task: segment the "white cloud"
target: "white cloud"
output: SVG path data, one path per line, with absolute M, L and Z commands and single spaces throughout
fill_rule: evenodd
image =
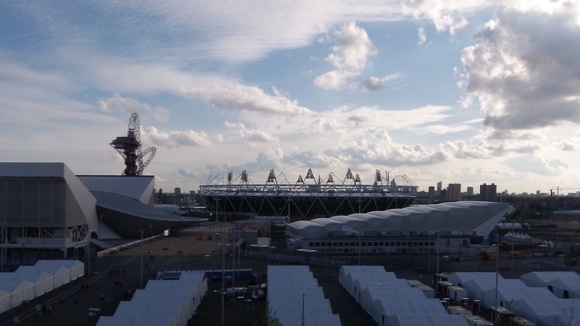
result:
M 429 150 L 418 144 L 412 145 L 395 144 L 386 130 L 378 128 L 373 128 L 365 131 L 356 140 L 344 145 L 339 144 L 332 149 L 325 151 L 327 155 L 340 158 L 347 166 L 357 166 L 365 164 L 384 165 L 394 167 L 414 165 L 426 165 L 445 160 L 443 153 Z
M 0 16 L 18 27 L 0 35 L 0 111 L 2 115 L 0 143 L 8 160 L 65 160 L 76 173 L 109 173 L 123 164 L 107 143 L 126 129 L 126 117 L 111 112 L 135 113 L 164 122 L 165 126 L 142 129 L 143 140 L 162 149 L 149 168 L 165 189 L 172 189 L 177 182 L 204 183 L 209 171 L 291 169 L 314 167 L 335 170 L 347 166 L 372 174 L 375 168 L 407 169 L 427 184 L 439 176 L 450 179 L 506 178 L 511 184 L 539 174 L 517 174 L 517 165 L 536 158 L 534 172 L 545 170 L 566 180 L 578 180 L 578 173 L 569 168 L 577 158 L 576 139 L 562 135 L 561 122 L 578 123 L 579 33 L 578 3 L 571 1 L 489 1 L 483 0 L 361 1 L 357 0 L 276 2 L 243 0 L 224 3 L 144 0 L 139 2 L 92 2 L 89 16 L 85 2 L 70 4 L 65 12 L 58 4 L 40 1 L 6 3 Z M 426 60 L 422 55 L 441 59 L 436 68 L 452 67 L 462 54 L 464 68 L 456 71 L 457 84 L 467 90 L 459 101 L 467 110 L 459 110 L 456 103 L 434 93 L 432 69 L 420 70 L 413 60 Z M 494 13 L 499 2 L 502 6 L 497 16 L 474 40 L 466 32 Z M 405 74 L 405 87 L 395 88 L 387 94 L 377 93 Z M 452 35 L 450 42 L 441 42 L 443 32 Z M 430 91 L 408 95 L 419 86 Z M 486 166 L 484 170 L 469 169 L 469 166 Z M 456 49 L 459 45 L 466 48 L 461 55 Z M 472 113 L 481 105 L 483 114 Z M 441 34 L 426 37 L 434 29 Z M 483 120 L 488 128 L 480 131 Z M 190 149 L 195 154 L 183 156 Z
M 302 152 L 292 152 L 288 154 L 284 157 L 286 163 L 293 166 L 297 166 L 305 168 L 314 168 L 327 169 L 335 167 L 341 162 L 340 158 L 333 157 L 320 152 L 310 151 L 306 151 Z M 343 165 L 344 163 L 339 164 Z
M 577 59 L 580 55 L 580 25 L 578 21 L 580 14 L 580 4 L 576 2 L 563 1 L 547 3 L 539 1 L 547 6 L 535 6 L 525 11 L 520 11 L 517 6 L 500 8 L 497 19 L 489 22 L 477 36 L 478 44 L 463 49 L 462 60 L 467 76 L 466 90 L 469 94 L 477 97 L 485 114 L 484 124 L 491 128 L 501 131 L 532 129 L 561 124 L 566 121 L 580 123 L 580 97 L 577 92 L 580 87 L 580 65 Z
M 365 68 L 367 62 L 369 57 L 377 54 L 377 50 L 371 41 L 365 30 L 359 27 L 354 22 L 350 22 L 335 33 L 336 41 L 336 45 L 332 48 L 332 52 L 326 59 L 336 68 L 342 70 L 349 70 L 360 71 Z
M 399 78 L 399 74 L 392 74 L 384 77 L 368 76 L 363 75 L 364 70 L 370 57 L 376 55 L 378 51 L 370 39 L 366 31 L 352 22 L 335 31 L 335 46 L 333 46 L 332 51 L 325 60 L 332 65 L 334 69 L 316 77 L 313 83 L 317 87 L 328 90 L 342 90 L 349 89 L 353 90 L 358 89 L 365 91 L 376 91 L 384 88 L 387 82 Z
M 548 159 L 532 155 L 523 155 L 516 157 L 511 157 L 505 160 L 504 163 L 520 173 L 525 172 L 541 176 L 546 175 L 555 176 L 560 175 L 570 168 L 567 164 L 557 159 Z
M 558 148 L 563 151 L 570 151 L 570 152 L 578 150 L 578 146 L 576 143 L 569 140 L 562 140 L 564 141 L 557 142 L 555 145 L 556 148 Z
M 135 112 L 140 115 L 145 115 L 154 116 L 156 120 L 167 122 L 170 114 L 169 110 L 163 107 L 159 107 L 153 108 L 146 103 L 142 103 L 133 98 L 123 97 L 117 94 L 113 97 L 98 100 L 98 105 L 101 110 L 108 113 L 115 112 L 122 112 L 127 113 L 128 117 L 131 113 Z
M 333 70 L 316 77 L 313 83 L 317 87 L 328 90 L 341 90 L 346 89 L 351 87 L 350 79 L 354 76 L 358 76 L 359 74 L 351 72 L 345 71 L 341 71 Z
M 196 86 L 184 87 L 182 90 L 183 95 L 187 97 L 199 99 L 205 102 L 212 107 L 225 111 L 236 112 L 249 112 L 265 114 L 271 114 L 294 115 L 306 114 L 311 111 L 307 108 L 300 106 L 296 100 L 292 100 L 279 93 L 276 89 L 273 94 L 268 94 L 258 87 L 252 86 L 247 86 L 234 81 L 220 80 L 221 81 Z
M 163 132 L 154 127 L 146 127 L 141 135 L 142 139 L 150 140 L 154 145 L 169 148 L 173 148 L 187 146 L 192 146 L 196 147 L 203 146 L 207 146 L 211 145 L 211 141 L 205 132 L 197 132 L 192 130 L 182 131 L 175 131 Z
M 275 142 L 276 138 L 271 136 L 269 133 L 263 131 L 257 130 L 248 130 L 246 126 L 242 122 L 235 123 L 231 123 L 226 121 L 225 126 L 229 129 L 238 133 L 239 137 L 245 141 L 248 141 L 252 143 L 262 143 Z
M 469 130 L 474 128 L 467 125 L 453 125 L 433 124 L 435 125 L 430 125 L 422 128 L 418 128 L 415 130 L 419 133 L 429 133 L 442 135 L 444 134 L 455 133 Z
M 459 30 L 467 26 L 468 22 L 465 17 L 455 17 L 451 15 L 442 15 L 434 17 L 433 21 L 435 26 L 438 31 L 448 30 L 452 37 Z
M 401 76 L 398 74 L 393 74 L 381 78 L 372 76 L 366 78 L 361 82 L 359 87 L 363 90 L 370 91 L 375 91 L 383 89 L 387 84 L 389 81 L 398 79 Z
M 425 31 L 423 27 L 419 27 L 417 35 L 418 37 L 418 41 L 416 42 L 420 45 L 424 44 L 426 41 L 426 35 Z

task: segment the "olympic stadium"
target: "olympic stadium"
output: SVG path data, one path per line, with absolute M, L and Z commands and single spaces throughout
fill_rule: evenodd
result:
M 402 208 L 412 205 L 418 188 L 405 176 L 401 176 L 399 183 L 389 177 L 388 171 L 385 178 L 379 170 L 376 170 L 373 184 L 363 184 L 359 175 L 348 169 L 343 179 L 331 172 L 325 177 L 316 178 L 310 168 L 303 178 L 301 174 L 294 183 L 290 182 L 283 173 L 276 174 L 273 169 L 269 173 L 265 183 L 254 183 L 245 170 L 234 180 L 232 171 L 228 173 L 227 179 L 218 175 L 212 178 L 208 184 L 201 185 L 199 193 L 203 199 L 205 206 L 208 210 L 228 219 L 257 218 L 284 219 L 288 221 L 301 220 L 364 212 Z

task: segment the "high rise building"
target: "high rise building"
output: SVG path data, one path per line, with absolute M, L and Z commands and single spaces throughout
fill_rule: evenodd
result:
M 437 193 L 435 194 L 439 195 L 441 194 L 442 188 L 442 183 L 440 180 L 437 184 Z
M 496 201 L 497 193 L 497 186 L 493 183 L 490 185 L 488 185 L 484 183 L 484 184 L 480 185 L 480 200 L 483 201 L 487 201 L 494 202 Z
M 466 195 L 470 197 L 473 196 L 474 192 L 474 191 L 473 187 L 467 187 L 467 190 Z
M 435 197 L 435 188 L 433 186 L 429 186 L 428 191 L 429 204 L 430 203 L 434 203 Z
M 460 201 L 461 199 L 461 184 L 456 183 L 454 184 L 449 184 L 447 190 L 447 196 L 446 200 L 449 201 Z

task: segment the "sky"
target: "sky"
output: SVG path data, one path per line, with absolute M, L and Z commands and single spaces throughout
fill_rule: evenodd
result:
M 405 180 L 425 191 L 437 184 L 461 183 L 463 192 L 470 186 L 478 193 L 480 183 L 495 183 L 500 191 L 512 193 L 559 190 L 563 193 L 580 191 L 580 1 L 390 0 L 200 1 L 101 0 L 97 1 L 0 1 L 0 162 L 63 162 L 76 174 L 120 175 L 124 170 L 123 158 L 109 145 L 114 138 L 126 135 L 131 113 L 139 113 L 142 150 L 155 146 L 156 155 L 143 173 L 155 176 L 156 187 L 171 193 L 176 186 L 184 191 L 198 190 L 200 184 L 225 182 L 230 171 L 236 184 L 245 169 L 252 183 L 266 183 L 269 171 L 273 169 L 279 181 L 294 183 L 310 169 L 323 182 L 333 173 L 335 183 L 351 183 L 345 178 L 348 168 L 366 184 L 373 184 L 376 170 L 401 185 Z

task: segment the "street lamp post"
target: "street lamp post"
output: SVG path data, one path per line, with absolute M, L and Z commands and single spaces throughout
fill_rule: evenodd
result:
M 225 249 L 224 249 L 220 247 L 229 247 L 229 244 L 221 243 L 223 244 L 219 244 L 220 248 L 221 249 L 222 249 L 222 275 L 221 296 L 221 325 L 223 326 L 224 325 L 225 309 Z
M 513 230 L 513 226 L 512 228 L 512 234 L 511 243 L 511 247 L 510 258 L 511 256 L 510 265 L 510 273 L 513 273 L 513 267 L 514 249 L 514 245 Z
M 435 283 L 437 296 L 439 296 L 439 279 L 440 281 L 439 272 L 439 266 L 440 260 L 439 262 L 440 244 L 440 232 L 438 231 L 436 231 L 437 235 L 436 242 L 436 272 L 435 277 L 436 285 Z
M 141 240 L 139 245 L 140 247 L 140 271 L 139 288 L 142 288 L 143 284 L 143 230 L 141 229 L 139 230 L 140 234 L 140 240 Z
M 216 205 L 216 226 L 217 224 L 218 222 L 219 224 L 218 213 L 218 203 L 219 199 L 217 198 L 215 199 Z
M 102 221 L 104 213 L 101 213 L 99 216 L 98 234 L 98 239 L 101 240 L 103 239 L 103 234 Z
M 499 255 L 500 251 L 499 250 L 500 248 L 498 244 L 495 244 L 496 250 L 496 265 L 495 286 L 495 308 L 494 321 L 494 325 L 498 325 L 498 289 L 499 269 Z
M 304 326 L 305 318 L 305 293 L 303 293 L 302 308 L 302 314 L 301 325 Z
M 1 268 L 0 272 L 4 272 L 4 271 L 5 251 L 6 247 L 7 229 L 6 231 L 6 222 L 3 222 L 2 225 L 2 234 L 1 232 L 2 240 L 2 247 L 0 252 L 1 258 Z
M 232 228 L 231 234 L 232 240 L 232 287 L 234 290 L 234 295 L 236 294 L 235 287 L 235 270 L 236 272 L 235 263 L 235 253 L 236 249 L 235 238 L 234 233 Z
M 361 237 L 361 233 L 359 230 L 358 239 L 358 264 L 360 267 L 361 263 L 361 254 L 362 248 Z
M 91 272 L 91 249 L 90 245 L 91 231 L 91 222 L 89 219 L 88 227 L 88 231 L 87 238 L 88 236 L 87 243 L 87 256 L 86 254 L 87 259 L 88 273 L 90 278 Z
M 440 246 L 439 242 L 440 238 L 440 234 L 441 233 L 437 232 L 437 255 L 436 270 L 436 274 L 439 274 L 439 260 Z
M 428 231 L 428 273 L 430 276 L 431 269 L 430 271 L 431 265 L 431 233 L 432 232 Z

